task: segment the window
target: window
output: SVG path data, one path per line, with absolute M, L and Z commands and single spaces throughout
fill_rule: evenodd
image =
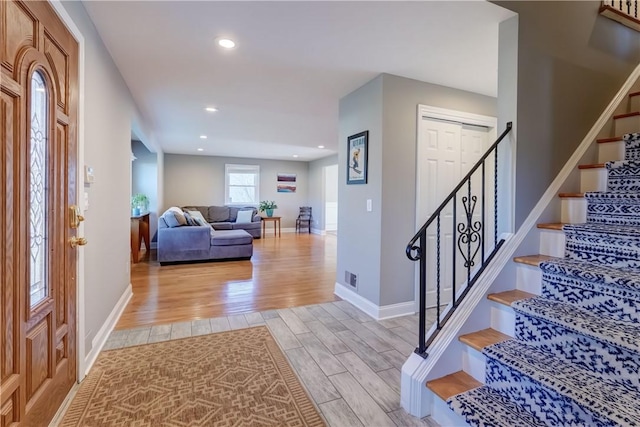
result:
M 49 250 L 47 232 L 48 228 L 46 212 L 48 196 L 47 161 L 48 155 L 47 151 L 48 131 L 49 124 L 48 107 L 49 99 L 45 79 L 39 70 L 33 74 L 31 81 L 31 105 L 30 152 L 30 173 L 29 177 L 30 193 L 29 223 L 30 237 L 30 307 L 32 308 L 45 299 L 50 294 L 47 281 L 48 263 L 48 254 Z
M 255 165 L 245 165 L 225 164 L 225 204 L 230 205 L 258 205 L 259 199 L 260 166 Z

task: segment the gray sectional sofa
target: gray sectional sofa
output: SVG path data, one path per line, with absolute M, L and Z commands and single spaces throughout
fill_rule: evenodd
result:
M 210 224 L 198 225 L 189 225 L 181 220 L 185 217 L 173 214 L 179 208 L 171 208 L 158 218 L 157 251 L 158 262 L 162 265 L 176 262 L 210 260 L 233 259 L 250 259 L 253 253 L 253 236 L 243 229 L 215 230 Z
M 199 211 L 202 215 L 212 226 L 216 230 L 236 230 L 240 229 L 246 231 L 257 239 L 261 239 L 261 217 L 258 213 L 256 207 L 240 207 L 218 206 L 185 206 L 181 208 L 185 211 Z M 236 222 L 238 214 L 242 210 L 252 210 L 252 217 L 251 222 L 239 223 Z

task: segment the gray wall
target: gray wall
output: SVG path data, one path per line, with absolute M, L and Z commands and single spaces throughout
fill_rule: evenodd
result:
M 492 116 L 497 114 L 496 98 L 486 96 L 386 74 L 383 74 L 340 100 L 339 202 L 339 219 L 337 281 L 344 285 L 344 271 L 349 271 L 359 276 L 358 294 L 379 306 L 414 301 L 414 264 L 404 256 L 406 244 L 415 232 L 416 188 L 417 104 L 423 104 Z M 369 183 L 365 185 L 346 185 L 346 141 L 348 136 L 369 129 Z M 373 212 L 366 212 L 366 199 L 372 199 Z
M 324 207 L 325 201 L 333 201 L 337 202 L 337 194 L 338 186 L 335 187 L 336 195 L 335 200 L 325 200 L 325 196 L 324 167 L 338 164 L 338 153 L 324 158 L 309 162 L 309 175 L 308 204 L 312 207 L 313 221 L 313 228 L 319 230 L 325 230 Z
M 383 76 L 381 75 L 373 80 L 341 99 L 339 105 L 339 151 L 338 156 L 339 174 L 337 266 L 337 282 L 344 284 L 344 271 L 349 271 L 358 275 L 358 294 L 375 304 L 380 306 L 380 278 L 381 230 L 382 152 L 383 137 L 382 128 L 383 96 Z M 347 137 L 365 130 L 369 130 L 368 185 L 346 185 L 347 145 Z M 366 199 L 372 199 L 373 208 L 371 213 L 366 211 Z
M 84 234 L 89 243 L 81 249 L 84 259 L 84 299 L 80 302 L 84 307 L 85 336 L 77 338 L 85 340 L 85 356 L 92 348 L 92 340 L 103 325 L 130 282 L 129 270 L 130 254 L 130 206 L 131 130 L 133 121 L 143 131 L 149 128 L 137 110 L 131 94 L 87 14 L 81 2 L 63 2 L 64 7 L 85 38 L 84 133 L 84 162 L 94 168 L 96 181 L 80 190 L 89 194 L 89 208 L 85 213 Z
M 620 87 L 640 60 L 640 38 L 638 33 L 618 23 L 598 15 L 599 1 L 549 2 L 495 1 L 495 3 L 519 14 L 518 27 L 517 151 L 516 158 L 516 228 L 521 224 Z
M 173 154 L 164 154 L 164 187 L 163 210 L 171 206 L 200 205 L 224 205 L 225 181 L 225 164 L 244 164 L 260 166 L 260 200 L 275 200 L 278 207 L 273 215 L 282 217 L 281 224 L 283 228 L 293 228 L 301 206 L 305 206 L 308 201 L 308 171 L 309 167 L 307 162 L 268 160 L 257 159 Z M 277 193 L 277 173 L 297 173 L 296 181 L 297 189 L 295 193 Z
M 153 239 L 156 233 L 158 213 L 157 211 L 158 203 L 158 157 L 156 153 L 151 153 L 141 141 L 132 141 L 131 146 L 132 152 L 136 158 L 132 163 L 131 167 L 132 173 L 132 186 L 131 195 L 139 193 L 146 194 L 149 199 L 150 225 L 150 237 Z

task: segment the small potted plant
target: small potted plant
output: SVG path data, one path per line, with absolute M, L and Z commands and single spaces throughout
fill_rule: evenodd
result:
M 139 193 L 132 196 L 131 201 L 132 215 L 137 216 L 144 212 L 148 210 L 149 201 L 148 197 L 144 194 Z
M 274 201 L 261 201 L 259 205 L 259 211 L 262 212 L 262 211 L 266 212 L 267 217 L 272 217 L 273 215 L 273 210 L 279 207 L 277 205 Z

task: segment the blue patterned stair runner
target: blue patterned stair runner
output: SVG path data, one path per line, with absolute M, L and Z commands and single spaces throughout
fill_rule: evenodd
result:
M 640 133 L 624 135 L 625 160 L 606 163 L 608 178 L 607 191 L 586 193 L 587 207 L 587 223 L 563 226 L 566 239 L 565 258 L 542 262 L 542 292 L 540 296 L 515 302 L 512 306 L 516 314 L 515 339 L 486 347 L 482 352 L 486 357 L 485 386 L 454 396 L 448 400 L 449 406 L 472 426 L 640 426 Z

